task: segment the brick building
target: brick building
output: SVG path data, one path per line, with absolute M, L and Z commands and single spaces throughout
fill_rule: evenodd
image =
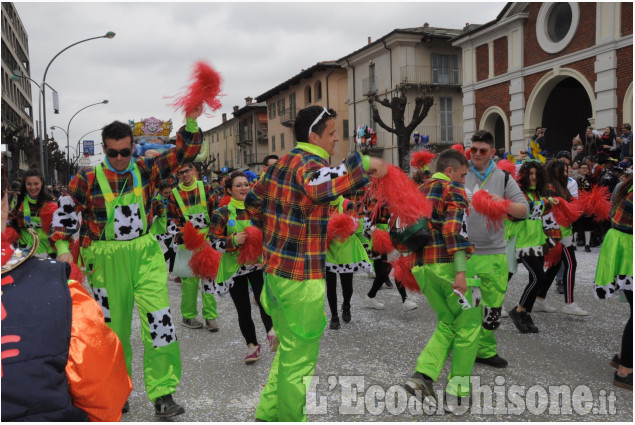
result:
M 633 123 L 633 3 L 604 2 L 592 3 L 563 2 L 559 3 L 509 3 L 503 8 L 495 20 L 463 33 L 452 40 L 453 45 L 462 48 L 463 64 L 463 114 L 465 138 L 466 142 L 477 129 L 487 129 L 495 135 L 497 147 L 516 153 L 525 146 L 537 127 L 541 126 L 547 129 L 543 148 L 552 153 L 571 147 L 571 139 L 577 134 L 583 134 L 589 124 L 595 128 L 614 127 L 626 122 Z

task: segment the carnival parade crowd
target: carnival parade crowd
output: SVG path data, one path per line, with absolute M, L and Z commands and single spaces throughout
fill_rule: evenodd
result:
M 565 302 L 560 312 L 573 316 L 591 315 L 575 302 L 576 250 L 601 246 L 594 282 L 595 298 L 624 297 L 630 308 L 622 335 L 615 334 L 615 357 L 606 360 L 615 369 L 613 385 L 632 390 L 632 135 L 630 123 L 622 124 L 620 135 L 610 127 L 573 138 L 572 148 L 546 159 L 536 147 L 544 142 L 543 128 L 538 128 L 527 149 L 514 156 L 496 150 L 494 136 L 483 129 L 473 134 L 469 148 L 459 144 L 436 153 L 424 150 L 411 153 L 412 177 L 379 159 L 353 150 L 341 164 L 329 164 L 338 138 L 334 110 L 312 105 L 298 112 L 294 125 L 295 147 L 281 159 L 272 154 L 264 159 L 262 173 L 235 171 L 210 184 L 200 181 L 195 163 L 203 138 L 197 122 L 202 106 L 186 111 L 186 124 L 177 131 L 176 146 L 156 156 L 136 157 L 130 125 L 116 121 L 102 128 L 104 162 L 81 170 L 66 187 L 47 188 L 38 169 L 29 170 L 19 181 L 10 182 L 2 170 L 2 420 L 59 421 L 74 420 L 119 421 L 130 409 L 131 376 L 133 308 L 136 304 L 140 318 L 145 390 L 158 418 L 169 418 L 186 412 L 177 399 L 182 366 L 178 326 L 219 333 L 217 301 L 231 299 L 237 311 L 239 338 L 245 345 L 244 364 L 258 362 L 263 348 L 276 353 L 253 418 L 258 421 L 305 421 L 306 377 L 313 376 L 325 328 L 336 331 L 352 320 L 351 301 L 356 272 L 374 273 L 375 279 L 362 301 L 365 308 L 385 309 L 376 296 L 382 285 L 398 287 L 404 312 L 418 307 L 406 291 L 421 292 L 437 315 L 437 323 L 403 387 L 426 403 L 441 404 L 449 414 L 470 402 L 470 378 L 475 363 L 501 369 L 508 366 L 495 337 L 502 318 L 508 316 L 520 333 L 541 333 L 541 324 L 533 312 L 556 312 L 547 297 L 554 280 Z M 521 264 L 529 273 L 528 283 L 514 308 L 503 310 L 507 285 Z M 180 317 L 173 317 L 168 294 L 168 278 L 181 283 Z M 436 382 L 449 356 L 452 367 L 446 383 Z M 435 397 L 435 382 L 444 389 L 442 400 Z M 252 307 L 259 311 L 259 324 L 252 319 Z M 337 300 L 338 279 L 344 300 Z

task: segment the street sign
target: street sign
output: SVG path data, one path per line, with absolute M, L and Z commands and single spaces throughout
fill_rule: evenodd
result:
M 91 161 L 90 158 L 86 157 L 80 157 L 78 163 L 80 167 L 86 167 L 90 166 Z
M 84 140 L 83 143 L 83 154 L 86 155 L 94 155 L 94 141 L 92 140 Z

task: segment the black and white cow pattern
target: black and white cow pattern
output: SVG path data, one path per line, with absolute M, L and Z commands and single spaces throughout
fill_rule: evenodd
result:
M 459 233 L 462 238 L 468 239 L 468 222 L 467 220 L 468 218 L 466 213 L 463 213 L 463 215 L 461 223 L 461 228 Z
M 116 206 L 114 210 L 114 224 L 115 240 L 132 240 L 142 235 L 143 227 L 139 205 L 140 204 L 134 203 L 133 204 L 121 206 Z
M 174 235 L 175 235 L 179 232 L 179 228 L 177 224 L 173 221 L 170 221 L 167 225 L 166 230 L 167 234 Z
M 516 249 L 516 259 L 520 259 L 524 257 L 533 257 L 542 256 L 544 255 L 543 250 L 543 246 L 533 246 L 535 247 L 530 247 L 520 248 Z
M 543 223 L 543 229 L 546 230 L 556 229 L 559 227 L 555 220 L 555 217 L 552 211 L 542 217 Z
M 70 196 L 61 196 L 57 202 L 58 208 L 53 215 L 51 227 L 53 228 L 60 227 L 64 227 L 68 230 L 76 230 L 80 219 L 75 211 L 75 204 Z
M 218 283 L 214 281 L 207 279 L 203 279 L 203 291 L 207 293 L 216 295 L 225 296 L 229 295 L 229 290 L 234 284 L 234 278 L 240 276 L 248 274 L 253 272 L 261 268 L 263 264 L 250 264 L 246 265 L 241 265 L 237 271 L 233 276 L 223 282 Z
M 165 308 L 154 312 L 147 312 L 147 318 L 154 349 L 166 346 L 176 341 L 175 327 L 169 306 Z
M 348 173 L 348 170 L 343 162 L 342 164 L 337 167 L 324 167 L 320 169 L 313 175 L 309 181 L 309 186 L 319 185 L 324 183 L 335 179 L 344 175 Z
M 361 262 L 346 264 L 335 264 L 326 262 L 326 270 L 330 272 L 339 274 L 344 273 L 354 273 L 362 271 L 368 273 L 373 271 L 371 264 L 365 261 L 359 261 Z
M 596 285 L 594 293 L 597 299 L 609 299 L 616 295 L 619 291 L 628 290 L 633 291 L 633 277 L 626 275 L 616 275 L 614 282 L 609 283 L 605 286 Z
M 209 225 L 205 217 L 205 213 L 201 211 L 201 213 L 192 214 L 188 214 L 188 220 L 191 222 L 195 229 L 200 229 L 208 227 Z
M 372 234 L 376 227 L 368 216 L 364 216 L 363 219 L 363 231 L 362 233 L 365 238 L 370 239 L 371 239 Z
M 540 220 L 542 216 L 543 205 L 539 202 L 533 202 L 529 217 L 530 220 Z
M 481 303 L 482 298 L 481 293 L 481 289 L 478 287 L 470 287 L 472 294 L 472 308 L 474 308 L 478 307 Z
M 97 288 L 93 287 L 93 296 L 95 300 L 100 306 L 106 322 L 111 322 L 111 317 L 110 313 L 108 297 L 106 288 Z
M 493 330 L 497 329 L 500 325 L 502 307 L 498 307 L 496 308 L 492 307 L 484 306 L 484 318 L 482 324 L 483 328 L 489 330 Z

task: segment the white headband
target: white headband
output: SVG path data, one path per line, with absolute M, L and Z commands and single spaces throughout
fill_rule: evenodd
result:
M 308 134 L 309 138 L 312 131 L 312 128 L 321 120 L 324 115 L 324 114 L 331 115 L 325 107 L 324 106 L 323 110 L 313 122 L 309 128 Z

